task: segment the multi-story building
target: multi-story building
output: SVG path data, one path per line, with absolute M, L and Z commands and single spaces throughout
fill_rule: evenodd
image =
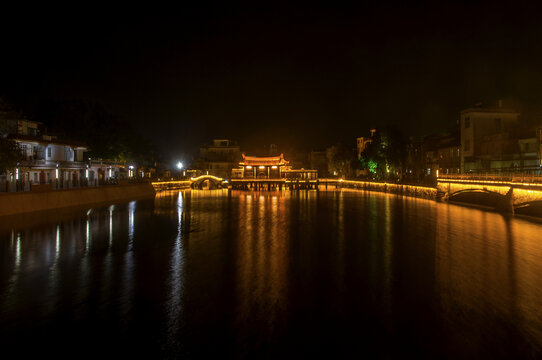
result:
M 8 181 L 21 181 L 26 184 L 41 184 L 54 183 L 60 187 L 67 187 L 80 182 L 80 181 L 88 178 L 87 164 L 83 162 L 83 155 L 87 148 L 84 144 L 80 143 L 61 141 L 52 136 L 44 135 L 35 136 L 22 133 L 24 134 L 10 134 L 6 137 L 16 142 L 22 151 L 24 159 L 18 165 L 14 173 L 9 175 Z M 35 129 L 32 125 L 29 129 Z
M 359 137 L 355 140 L 357 140 L 357 155 L 358 159 L 360 159 L 362 153 L 368 145 L 370 143 L 371 143 L 376 131 L 374 128 L 370 130 L 370 137 Z
M 439 174 L 456 174 L 460 172 L 460 142 L 459 135 L 456 131 L 451 133 L 444 133 L 427 136 L 423 139 L 422 146 L 424 169 L 424 176 L 428 176 L 434 178 L 437 176 L 437 170 Z
M 6 183 L 15 184 L 18 191 L 21 187 L 28 189 L 31 184 L 54 184 L 59 187 L 69 186 L 86 179 L 87 167 L 83 160 L 83 155 L 87 148 L 84 144 L 71 141 L 62 141 L 53 136 L 44 134 L 44 127 L 42 123 L 26 119 L 20 112 L 14 110 L 4 101 L 0 98 L 0 136 L 15 142 L 22 152 L 22 160 L 9 173 L 0 174 L 1 190 L 8 190 Z M 10 186 L 11 191 L 15 188 Z
M 461 111 L 460 116 L 461 152 L 461 173 L 474 172 L 488 172 L 496 170 L 495 166 L 507 168 L 502 163 L 512 159 L 507 159 L 506 153 L 509 149 L 505 150 L 510 142 L 514 143 L 514 139 L 515 130 L 518 124 L 520 113 L 513 109 L 503 108 L 500 100 L 498 106 L 493 108 L 479 107 L 469 108 Z M 487 144 L 497 140 L 498 144 L 490 145 L 496 152 L 488 153 Z
M 208 174 L 209 174 L 225 178 L 230 178 L 232 169 L 237 167 L 241 159 L 241 154 L 239 145 L 230 140 L 220 139 L 215 139 L 212 144 L 208 145 L 209 144 L 203 145 L 200 149 L 200 155 L 196 162 L 196 167 Z
M 424 161 L 423 144 L 423 139 L 420 137 L 410 136 L 406 144 L 406 155 L 404 173 L 403 177 L 405 181 L 418 182 L 424 177 L 426 173 Z
M 328 165 L 327 154 L 325 150 L 313 150 L 309 155 L 310 168 L 318 171 L 318 177 L 328 177 Z

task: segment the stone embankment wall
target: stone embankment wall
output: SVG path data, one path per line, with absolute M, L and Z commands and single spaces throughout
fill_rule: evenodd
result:
M 0 194 L 0 216 L 17 214 L 76 206 L 82 206 L 101 203 L 106 203 L 139 199 L 155 196 L 155 191 L 151 183 L 139 183 L 137 184 L 115 185 L 99 187 L 48 191 L 36 191 L 13 193 L 4 193 Z
M 343 188 L 363 190 L 383 192 L 396 194 L 406 196 L 410 196 L 420 198 L 436 200 L 437 198 L 437 189 L 434 187 L 430 187 L 389 183 L 371 182 L 359 181 L 346 180 L 339 182 L 339 187 Z

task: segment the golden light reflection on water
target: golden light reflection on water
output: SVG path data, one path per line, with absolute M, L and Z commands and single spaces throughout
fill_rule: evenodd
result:
M 496 313 L 504 321 L 515 321 L 509 326 L 515 326 L 525 331 L 525 336 L 531 341 L 542 339 L 542 285 L 541 281 L 542 267 L 542 238 L 540 225 L 490 212 L 458 206 L 439 204 L 436 208 L 438 234 L 436 250 L 436 275 L 443 310 L 451 317 L 457 316 L 458 309 L 469 309 L 474 312 L 487 312 L 488 316 Z M 481 334 L 469 334 L 476 337 Z
M 287 245 L 289 240 L 290 214 L 286 204 L 288 199 L 279 192 L 264 192 L 260 193 L 239 193 L 239 226 L 237 230 L 240 241 L 236 267 L 237 271 L 237 287 L 240 301 L 238 305 L 239 317 L 238 321 L 245 324 L 250 322 L 255 313 L 265 312 L 269 314 L 271 328 L 277 325 L 284 304 L 283 300 L 286 295 L 287 287 Z
M 449 336 L 450 344 L 483 343 L 493 328 L 505 329 L 522 341 L 542 344 L 542 224 L 470 208 L 393 195 L 344 190 L 322 193 L 314 191 L 287 192 L 202 191 L 160 193 L 147 207 L 136 202 L 93 210 L 81 216 L 32 229 L 12 228 L 0 247 L 4 260 L 0 304 L 4 312 L 30 308 L 41 316 L 53 315 L 65 306 L 77 305 L 73 311 L 77 317 L 85 317 L 93 300 L 94 308 L 127 321 L 143 296 L 144 304 L 154 297 L 164 319 L 169 346 L 175 348 L 182 339 L 181 330 L 192 314 L 234 323 L 241 329 L 249 329 L 256 320 L 265 325 L 257 329 L 263 338 L 288 328 L 289 311 L 298 306 L 319 310 L 337 305 L 339 313 L 349 306 L 373 306 L 388 328 L 397 327 L 396 316 L 403 303 L 428 305 L 426 312 L 438 311 L 444 325 L 454 330 Z M 220 310 L 234 308 L 231 315 L 221 317 Z M 239 330 L 237 341 L 244 342 L 248 336 Z M 136 287 L 153 289 L 137 296 Z M 433 301 L 438 303 L 437 310 L 431 306 Z

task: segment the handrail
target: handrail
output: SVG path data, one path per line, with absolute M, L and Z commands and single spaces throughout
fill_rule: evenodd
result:
M 447 174 L 439 175 L 438 180 L 459 180 L 482 181 L 493 181 L 508 182 L 531 183 L 542 183 L 542 175 L 535 174 L 515 173 L 507 173 L 495 174 L 487 173 L 485 174 L 453 174 L 455 175 Z

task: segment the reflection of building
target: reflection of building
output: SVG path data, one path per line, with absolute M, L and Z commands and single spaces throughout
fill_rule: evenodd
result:
M 242 153 L 242 160 L 239 164 L 239 169 L 232 169 L 232 178 L 259 179 L 278 179 L 282 178 L 293 179 L 317 179 L 317 170 L 293 169 L 289 165 L 289 161 L 285 160 L 283 154 L 276 156 L 266 156 L 262 157 L 256 156 L 248 156 Z
M 232 169 L 236 167 L 241 157 L 240 148 L 237 144 L 229 140 L 213 140 L 212 145 L 205 145 L 200 148 L 200 156 L 196 162 L 196 167 L 209 174 L 225 178 L 230 177 Z

